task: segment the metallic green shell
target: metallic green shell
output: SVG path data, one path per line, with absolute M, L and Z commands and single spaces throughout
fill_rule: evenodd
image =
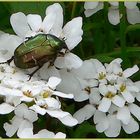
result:
M 24 69 L 31 68 L 37 66 L 41 66 L 45 63 L 49 61 L 52 61 L 56 59 L 57 55 L 61 50 L 63 48 L 67 48 L 67 47 L 64 41 L 52 35 L 48 34 L 40 34 L 24 42 L 20 45 L 17 48 L 14 53 L 14 62 L 17 67 Z

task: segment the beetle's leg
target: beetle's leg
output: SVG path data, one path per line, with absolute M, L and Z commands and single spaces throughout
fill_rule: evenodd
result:
M 6 64 L 6 62 L 9 66 L 11 62 L 14 58 L 14 57 L 13 55 L 10 59 L 5 62 L 1 62 L 0 64 Z
M 56 59 L 56 57 L 54 57 L 49 63 L 48 68 L 54 65 L 54 63 Z
M 40 66 L 37 66 L 39 67 L 32 72 L 33 73 L 28 74 L 29 76 L 28 82 L 32 77 L 43 65 Z
M 34 37 L 32 36 L 28 36 L 30 37 L 25 37 L 25 39 L 32 39 Z

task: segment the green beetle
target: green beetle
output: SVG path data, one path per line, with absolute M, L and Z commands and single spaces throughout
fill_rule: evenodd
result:
M 24 69 L 32 68 L 36 66 L 38 66 L 38 68 L 30 74 L 28 75 L 30 76 L 29 80 L 30 80 L 34 73 L 42 67 L 46 62 L 50 62 L 50 65 L 54 65 L 53 64 L 56 58 L 62 52 L 60 52 L 63 48 L 67 49 L 67 45 L 65 44 L 64 40 L 61 40 L 53 35 L 49 34 L 39 34 L 34 37 L 32 37 L 28 38 L 28 40 L 19 45 L 16 49 L 14 53 L 14 56 L 10 59 L 5 62 L 0 63 L 1 64 L 7 63 L 10 64 L 10 63 L 13 59 L 16 66 L 16 67 Z

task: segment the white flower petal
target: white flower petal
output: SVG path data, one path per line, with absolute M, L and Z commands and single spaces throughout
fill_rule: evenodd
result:
M 18 137 L 21 138 L 34 138 L 33 133 L 33 128 L 27 128 L 23 129 L 19 134 L 18 132 Z
M 108 89 L 106 85 L 102 84 L 100 84 L 99 87 L 99 92 L 104 96 L 108 93 Z
M 53 137 L 56 138 L 66 138 L 66 134 L 62 133 L 63 132 L 60 132 L 56 133 L 57 134 Z
M 80 17 L 76 17 L 78 18 L 75 18 L 70 21 L 64 26 L 63 31 L 63 35 L 66 39 L 66 43 L 69 49 L 70 50 L 71 50 L 80 42 L 82 38 L 81 37 L 83 33 L 82 28 L 82 18 Z
M 96 73 L 96 68 L 95 67 L 90 60 L 91 59 L 87 60 L 83 61 L 83 62 L 82 66 L 77 69 L 73 69 L 72 71 L 75 75 L 76 74 L 77 77 L 81 77 L 83 79 L 90 79 L 95 77 Z
M 120 71 L 120 66 L 121 68 L 120 64 L 122 63 L 122 59 L 121 58 L 118 58 L 114 59 L 114 60 L 110 62 L 111 63 L 106 66 L 106 71 L 111 74 L 112 72 L 116 74 L 118 74 Z
M 140 93 L 137 93 L 136 98 L 140 103 Z
M 97 7 L 99 3 L 100 2 L 85 2 L 84 4 L 84 8 L 87 9 L 93 9 Z
M 59 109 L 61 107 L 60 103 L 57 99 L 50 97 L 49 97 L 45 99 L 45 103 L 47 104 L 48 108 L 52 108 Z
M 112 99 L 112 102 L 119 107 L 123 107 L 125 103 L 125 100 L 121 97 L 119 95 L 115 95 Z
M 3 86 L 0 86 L 0 89 L 1 91 L 0 95 L 4 95 L 9 96 L 7 95 L 12 96 L 10 95 L 15 96 L 21 96 L 22 94 L 22 92 L 20 90 L 7 88 Z
M 0 114 L 7 114 L 12 112 L 12 111 L 16 108 L 11 105 L 6 103 L 2 103 L 1 105 L 0 103 Z
M 109 1 L 109 3 L 113 6 L 119 6 L 119 2 L 115 1 Z
M 100 111 L 96 110 L 94 117 L 94 122 L 95 124 L 99 123 L 106 118 L 106 114 Z
M 122 95 L 127 102 L 129 103 L 133 103 L 134 102 L 134 98 L 131 94 L 130 92 L 126 91 L 125 90 L 122 94 Z
M 108 129 L 109 125 L 109 121 L 108 118 L 103 118 L 105 119 L 101 120 L 102 121 L 97 124 L 96 125 L 96 130 L 101 133 L 102 132 L 103 132 Z
M 83 61 L 76 55 L 72 53 L 69 53 L 65 55 L 65 63 L 68 69 L 76 68 L 74 69 L 76 69 L 80 67 L 81 66 L 82 66 Z
M 127 9 L 127 19 L 130 24 L 133 24 L 140 23 L 140 11 L 137 5 L 136 8 L 132 9 Z
M 24 114 L 24 118 L 27 118 L 29 121 L 34 122 L 37 120 L 38 120 L 38 118 L 37 113 L 31 110 L 30 110 L 26 111 L 26 113 Z
M 25 112 L 28 111 L 28 108 L 26 104 L 22 103 L 23 104 L 18 105 L 15 110 L 16 111 L 14 111 L 16 116 L 21 117 L 23 117 Z
M 11 124 L 7 123 L 4 123 L 3 129 L 4 128 L 6 132 L 6 134 L 8 137 L 12 137 L 18 129 L 20 125 L 23 120 L 24 119 L 14 116 L 11 121 Z
M 18 13 L 12 14 L 12 17 L 11 15 L 10 20 L 12 27 L 16 34 L 22 38 L 26 38 L 25 37 L 28 32 L 32 32 L 31 31 L 29 27 L 27 21 L 27 17 L 23 14 L 25 13 L 19 12 Z
M 135 104 L 130 104 L 129 107 L 131 113 L 140 121 L 140 107 Z
M 124 78 L 125 77 L 127 78 L 131 76 L 139 70 L 138 66 L 136 65 L 135 65 L 131 68 L 129 68 L 123 71 Z
M 94 14 L 100 10 L 103 9 L 104 4 L 102 3 L 104 2 L 99 2 L 98 6 L 97 7 L 93 9 L 88 9 L 84 11 L 86 12 L 84 12 L 86 17 L 88 17 Z
M 124 3 L 125 7 L 129 9 L 133 9 L 136 8 L 137 2 L 136 1 L 130 2 L 132 1 L 125 1 Z
M 5 33 L 1 35 L 0 38 L 0 50 L 8 50 L 9 52 L 7 54 L 3 55 L 3 58 L 5 58 L 5 60 L 0 60 L 4 62 L 5 61 L 9 59 L 13 56 L 15 50 L 23 41 L 21 38 L 15 35 L 10 35 L 6 33 Z M 10 45 L 9 43 L 10 41 Z
M 64 93 L 69 94 L 73 94 L 74 96 L 74 100 L 80 102 L 78 101 L 83 101 L 88 99 L 89 97 L 89 95 L 88 94 L 84 94 L 84 92 L 82 95 L 81 90 L 82 90 L 81 87 L 80 83 L 76 77 L 72 73 L 68 72 L 64 69 L 59 71 L 61 72 L 60 73 L 62 81 L 58 86 L 57 89 L 58 90 Z M 67 80 L 68 79 L 70 80 Z
M 48 34 L 51 29 L 53 26 L 55 22 L 56 14 L 52 13 L 51 13 L 47 14 L 47 15 L 44 19 L 42 23 L 42 26 L 41 26 L 44 33 Z
M 28 15 L 27 16 L 27 21 L 33 31 L 38 32 L 39 32 L 40 28 L 41 28 L 42 20 L 40 15 L 34 14 L 30 14 Z
M 99 102 L 101 99 L 100 93 L 99 93 L 98 89 L 94 88 L 90 90 L 93 92 L 89 95 L 89 100 L 90 104 L 99 104 Z
M 71 126 L 70 127 L 74 126 L 79 122 L 69 114 L 64 117 L 58 118 L 61 122 L 67 126 Z
M 96 71 L 99 75 L 101 73 L 106 74 L 106 70 L 104 66 L 99 60 L 95 59 L 90 59 L 90 60 L 96 68 Z M 99 78 L 98 76 L 97 78 Z
M 41 107 L 37 105 L 34 105 L 29 108 L 35 111 L 35 112 L 41 114 L 41 115 L 45 115 L 47 111 L 45 110 L 47 109 L 41 108 Z
M 78 42 L 81 42 L 82 38 L 81 36 L 76 36 L 78 37 L 72 37 L 68 39 L 65 40 L 65 42 L 67 45 L 69 49 L 70 50 L 71 50 L 76 46 L 80 43 Z
M 54 90 L 56 87 L 61 81 L 61 79 L 56 77 L 50 77 L 47 84 L 50 88 Z
M 131 118 L 129 123 L 127 125 L 123 124 L 122 126 L 124 130 L 127 134 L 131 134 L 139 130 L 139 124 L 132 118 Z
M 140 90 L 137 86 L 133 85 L 129 86 L 127 86 L 127 90 L 129 90 L 131 92 L 139 92 Z
M 54 63 L 54 64 L 56 67 L 61 69 L 66 67 L 65 61 L 65 57 L 57 57 Z
M 44 129 L 40 131 L 36 134 L 33 136 L 40 138 L 53 138 L 54 137 L 54 133 L 49 131 L 45 129 Z
M 58 37 L 60 37 L 61 32 L 62 33 L 63 19 L 63 10 L 60 4 L 58 3 L 54 3 L 56 4 L 50 5 L 51 6 L 47 7 L 46 12 L 46 16 L 48 16 L 48 14 L 53 13 L 55 16 L 55 20 L 53 25 L 50 31 L 50 34 L 54 35 Z
M 82 123 L 83 121 L 87 120 L 92 117 L 96 109 L 95 108 L 93 105 L 88 104 L 86 105 L 82 108 L 77 111 L 77 112 L 72 116 L 78 120 L 78 124 Z
M 43 79 L 47 80 L 50 78 L 48 77 L 54 76 L 60 78 L 60 75 L 57 69 L 53 66 L 52 66 L 48 68 L 49 63 L 45 63 L 47 64 L 44 64 L 42 68 L 39 70 L 39 74 L 42 80 Z
M 54 90 L 53 95 L 56 95 L 60 97 L 67 98 L 71 99 L 75 97 L 74 96 L 73 94 L 68 94 L 57 91 L 55 91 Z
M 110 116 L 108 117 L 109 121 L 109 128 L 105 131 L 105 135 L 108 137 L 117 137 L 119 134 L 121 129 L 121 125 L 120 121 L 116 119 L 116 117 L 112 115 L 113 116 Z
M 33 126 L 32 122 L 25 120 L 24 119 L 21 123 L 17 132 L 17 137 L 22 131 L 23 130 L 26 128 L 33 128 Z
M 120 19 L 119 10 L 117 9 L 115 9 L 111 7 L 109 9 L 108 15 L 108 19 L 111 24 L 116 25 L 119 23 L 120 23 Z
M 23 95 L 20 99 L 20 101 L 28 102 L 32 102 L 34 99 L 35 98 L 28 97 Z
M 111 106 L 108 111 L 109 114 L 112 114 L 117 112 L 119 107 L 118 108 L 115 104 L 111 104 Z
M 124 108 L 119 108 L 117 114 L 117 119 L 121 120 L 123 123 L 123 124 L 127 125 L 130 121 L 131 115 L 130 116 L 130 112 L 128 108 L 129 107 L 122 107 Z
M 101 102 L 98 107 L 98 110 L 103 112 L 107 112 L 109 109 L 111 105 L 111 100 L 105 97 L 103 97 L 103 100 L 102 98 Z
M 46 111 L 50 116 L 61 119 L 62 118 L 63 118 L 68 115 L 70 114 L 67 112 L 65 112 L 59 109 L 60 110 L 46 110 Z

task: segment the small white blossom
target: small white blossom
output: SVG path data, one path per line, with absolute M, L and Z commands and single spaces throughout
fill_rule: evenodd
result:
M 23 129 L 28 128 L 33 128 L 33 122 L 37 120 L 38 119 L 37 115 L 38 114 L 33 111 L 28 109 L 28 108 L 25 104 L 21 104 L 17 106 L 14 112 L 15 114 L 15 115 L 10 122 L 10 125 L 9 123 L 5 123 L 4 126 L 4 128 L 6 132 L 6 134 L 8 137 L 12 137 L 16 132 L 17 130 L 17 136 Z
M 23 129 L 19 134 L 18 137 L 21 138 L 66 138 L 66 134 L 65 134 L 61 132 L 59 132 L 55 134 L 54 133 L 49 131 L 45 129 L 41 130 L 36 134 L 33 134 L 33 129 L 31 128 L 27 128 Z
M 137 4 L 139 3 L 134 1 L 132 2 L 126 2 L 125 0 L 124 4 L 126 8 L 126 13 L 127 19 L 130 24 L 133 24 L 140 23 L 140 10 Z M 120 15 L 119 8 L 119 2 L 109 2 L 110 6 L 108 12 L 108 18 L 109 22 L 113 25 L 116 25 L 120 23 L 120 20 L 122 16 Z M 104 3 L 102 2 L 85 2 L 84 6 L 85 10 L 85 16 L 88 17 L 94 14 L 100 10 L 103 9 L 104 5 Z

